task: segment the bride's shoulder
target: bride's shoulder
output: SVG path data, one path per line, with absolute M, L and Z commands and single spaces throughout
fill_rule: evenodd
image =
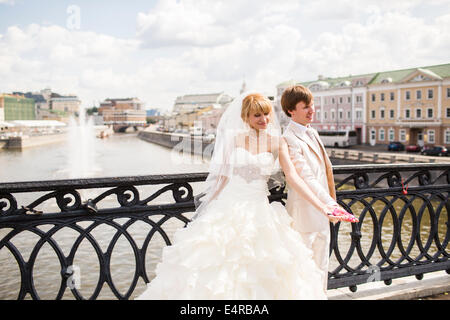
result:
M 267 136 L 269 143 L 269 147 L 271 151 L 271 152 L 279 150 L 278 149 L 282 139 L 280 136 L 274 135 L 268 133 Z
M 248 141 L 249 135 L 243 132 L 235 135 L 234 139 L 235 141 L 235 145 L 240 146 L 244 144 L 248 143 Z

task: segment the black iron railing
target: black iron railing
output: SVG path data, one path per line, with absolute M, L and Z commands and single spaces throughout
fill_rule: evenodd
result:
M 40 292 L 54 287 L 54 298 L 98 299 L 108 286 L 111 298 L 125 299 L 134 298 L 138 286 L 151 281 L 149 265 L 155 265 L 157 259 L 150 251 L 154 243 L 159 241 L 162 246 L 171 244 L 168 225 L 187 226 L 194 209 L 194 185 L 201 184 L 206 178 L 206 173 L 186 174 L 7 183 L 0 184 L 0 259 L 4 280 L 0 282 L 0 299 L 41 299 L 49 296 Z M 339 204 L 360 218 L 358 224 L 340 223 L 331 226 L 329 289 L 347 287 L 354 291 L 357 285 L 372 281 L 384 281 L 387 285 L 395 278 L 415 275 L 420 280 L 424 273 L 442 270 L 450 271 L 448 243 L 450 238 L 449 223 L 450 164 L 410 164 L 402 165 L 334 166 Z M 88 293 L 82 292 L 77 272 L 91 268 L 93 263 L 97 266 L 97 278 L 93 280 Z M 126 262 L 130 277 L 122 282 L 116 280 L 115 268 Z M 283 189 L 272 190 L 268 200 L 284 202 L 287 197 Z M 117 264 L 111 261 L 117 252 L 127 251 L 129 258 Z M 96 233 L 103 226 L 111 231 L 109 237 L 100 240 Z M 137 224 L 142 232 L 136 237 L 135 232 Z M 90 254 L 82 255 L 86 247 L 90 248 Z M 38 268 L 45 269 L 41 280 Z M 60 235 L 73 234 L 71 239 Z M 42 251 L 52 252 L 49 256 Z M 45 282 L 38 286 L 36 282 Z

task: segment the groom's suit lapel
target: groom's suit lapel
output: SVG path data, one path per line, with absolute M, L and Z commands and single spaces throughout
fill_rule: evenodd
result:
M 320 146 L 321 150 L 323 153 L 324 161 L 325 165 L 328 184 L 330 194 L 336 201 L 336 193 L 334 179 L 333 173 L 332 164 L 326 153 L 326 152 L 325 148 L 316 131 L 314 131 L 314 135 L 317 141 Z
M 316 132 L 313 133 L 322 152 L 323 156 L 324 165 L 325 165 L 327 179 L 330 196 L 334 199 L 336 199 L 336 195 L 335 186 L 333 175 L 332 164 L 328 157 L 326 156 L 326 152 L 324 147 L 321 141 L 317 136 Z M 309 148 L 313 151 L 319 160 L 319 161 L 323 161 L 319 156 L 319 150 L 317 150 L 316 145 L 312 145 L 310 141 L 310 137 L 306 138 L 304 137 L 308 134 L 300 132 L 300 130 L 294 126 L 295 125 L 290 124 L 292 131 L 296 137 L 307 144 Z
M 319 160 L 321 160 L 320 153 L 320 152 L 315 144 L 311 143 L 311 137 L 307 136 L 307 133 L 305 132 L 303 133 L 293 125 L 292 124 L 290 125 L 293 132 L 296 137 L 307 144 L 309 148 L 313 151 Z M 320 144 L 320 142 L 317 143 Z

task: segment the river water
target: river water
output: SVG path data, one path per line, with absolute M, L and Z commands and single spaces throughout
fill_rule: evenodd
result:
M 136 134 L 116 134 L 106 139 L 93 139 L 88 163 L 89 171 L 83 173 L 84 177 L 108 177 L 198 172 L 206 172 L 209 164 L 197 156 L 189 156 L 182 158 L 169 149 L 138 139 Z M 50 180 L 73 178 L 74 167 L 74 141 L 66 143 L 59 143 L 43 147 L 37 147 L 19 151 L 0 151 L 0 181 L 6 182 Z M 58 260 L 52 248 L 46 243 L 38 255 L 33 273 L 36 289 L 42 299 L 54 299 L 60 284 L 60 269 Z M 125 239 L 119 238 L 111 259 L 111 270 L 114 283 L 122 294 L 129 288 L 135 267 L 134 258 L 131 247 Z M 80 291 L 84 297 L 89 297 L 93 292 L 99 277 L 99 263 L 94 250 L 87 240 L 83 240 L 75 257 L 74 266 L 80 266 Z M 0 299 L 17 299 L 20 283 L 20 273 L 14 258 L 9 251 L 3 248 L 0 253 Z M 153 270 L 160 259 L 163 240 L 158 233 L 152 241 L 147 253 L 146 269 L 151 280 L 154 275 Z M 12 243 L 20 249 L 26 261 L 39 237 L 29 232 L 25 232 L 13 238 Z M 53 237 L 67 255 L 79 233 L 67 228 L 57 232 Z M 91 233 L 105 251 L 116 230 L 111 227 L 103 226 L 94 229 Z M 339 239 L 341 254 L 345 256 L 351 241 L 350 233 L 351 229 L 350 224 L 341 224 Z M 149 230 L 149 225 L 136 223 L 127 229 L 140 246 Z M 383 246 L 386 251 L 392 239 L 393 224 L 388 215 L 383 227 Z M 368 249 L 372 240 L 373 226 L 370 221 L 365 222 L 361 230 L 363 246 Z M 407 214 L 402 225 L 402 239 L 408 239 L 412 231 L 412 217 Z M 170 235 L 184 225 L 171 220 L 164 225 L 164 230 Z M 97 299 L 116 299 L 106 284 Z M 36 198 L 29 195 L 16 196 L 20 206 Z M 141 278 L 131 298 L 135 297 L 145 289 L 145 284 Z M 421 233 L 425 238 L 430 233 L 426 223 L 421 226 Z M 349 265 L 356 266 L 361 262 L 355 253 Z M 330 261 L 330 271 L 339 265 L 333 255 Z M 63 299 L 73 299 L 73 296 L 67 288 Z M 201 184 L 193 184 L 195 195 L 201 190 Z M 42 209 L 48 212 L 53 207 L 58 210 L 54 203 Z M 447 229 L 442 228 L 438 231 L 442 240 Z M 392 258 L 400 257 L 400 253 L 398 249 L 393 252 Z M 377 203 L 373 206 L 380 211 L 384 204 Z M 1 239 L 9 230 L 0 230 Z M 373 261 L 377 262 L 380 255 L 374 254 Z M 41 230 L 49 230 L 51 226 L 43 226 Z M 117 201 L 111 200 L 112 205 L 117 207 Z M 86 228 L 90 223 L 78 224 Z M 160 201 L 168 200 L 162 197 Z M 420 253 L 413 252 L 413 256 Z M 86 195 L 82 195 L 84 201 Z

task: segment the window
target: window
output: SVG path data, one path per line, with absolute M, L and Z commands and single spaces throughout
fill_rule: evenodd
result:
M 363 96 L 360 95 L 356 96 L 356 102 L 362 102 L 362 97 Z
M 433 99 L 433 89 L 428 89 L 428 94 L 427 95 L 428 99 Z
M 410 91 L 406 91 L 406 95 L 405 96 L 406 100 L 410 100 Z
M 422 116 L 421 111 L 423 110 L 421 109 L 416 109 L 416 118 L 421 118 Z
M 343 111 L 341 110 L 339 110 L 339 119 L 343 119 Z
M 385 111 L 386 110 L 382 109 L 380 111 L 380 119 L 384 119 L 385 117 Z
M 320 121 L 321 117 L 320 119 L 320 110 L 317 110 L 316 113 L 316 120 L 319 121 Z
M 332 98 L 332 104 L 336 103 L 335 102 L 335 98 Z
M 405 118 L 408 119 L 410 118 L 410 109 L 406 109 L 405 112 Z
M 341 97 L 339 97 L 339 103 L 343 104 L 341 103 L 343 103 L 343 98 Z
M 362 111 L 358 110 L 356 112 L 356 119 L 360 120 L 361 118 L 362 120 Z
M 374 119 L 375 119 L 376 115 L 375 110 L 371 110 L 371 118 Z
M 375 102 L 376 101 L 376 97 L 375 94 L 373 94 L 371 95 L 372 99 L 372 102 Z
M 429 118 L 433 118 L 433 109 L 432 108 L 428 108 L 427 111 L 427 117 Z
M 405 129 L 401 129 L 400 132 L 400 141 L 402 142 L 406 142 L 406 131 Z
M 389 129 L 389 141 L 394 141 L 395 139 L 395 133 L 394 129 Z
M 428 142 L 431 143 L 435 143 L 435 130 L 428 130 Z
M 393 101 L 395 100 L 395 96 L 394 92 L 390 92 L 390 100 Z
M 334 109 L 331 113 L 331 119 L 334 120 L 335 118 L 335 114 Z
M 394 119 L 395 111 L 391 109 L 389 112 L 390 112 L 390 119 Z
M 416 99 L 420 100 L 422 98 L 422 94 L 421 90 L 417 90 L 416 93 Z
M 385 139 L 385 131 L 383 128 L 379 130 L 379 139 L 380 141 L 384 141 Z
M 447 88 L 447 98 L 450 98 L 450 88 Z
M 450 130 L 447 130 L 446 129 L 444 138 L 445 144 L 450 144 Z
M 324 111 L 324 120 L 328 119 L 327 118 L 327 113 L 328 112 Z
M 374 140 L 372 141 L 376 140 L 376 131 L 377 130 L 373 129 L 371 131 L 371 140 Z
M 450 108 L 446 108 L 446 117 L 449 118 L 450 118 Z
M 383 101 L 385 100 L 385 95 L 386 94 L 382 93 L 381 94 L 380 100 Z
M 351 103 L 351 97 L 347 97 L 347 102 L 350 103 Z
M 348 111 L 347 114 L 347 119 L 351 120 L 351 111 Z

